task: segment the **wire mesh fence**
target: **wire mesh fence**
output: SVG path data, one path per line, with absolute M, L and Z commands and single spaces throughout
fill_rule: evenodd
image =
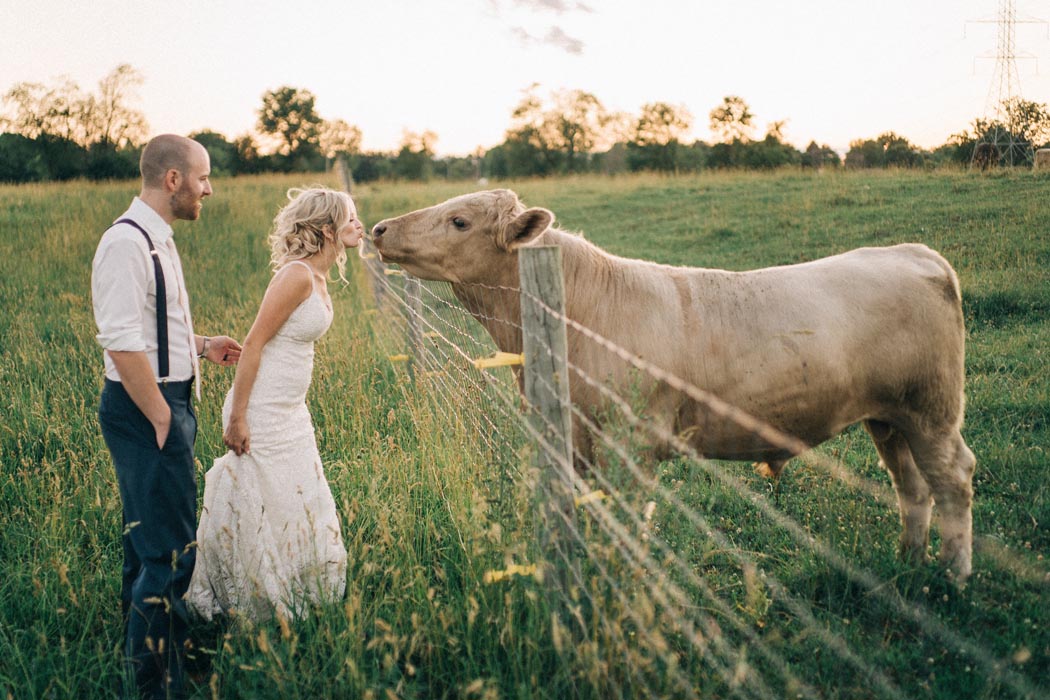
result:
M 894 665 L 894 645 L 924 645 L 950 661 L 970 697 L 1046 697 L 1050 688 L 1038 669 L 1021 665 L 997 644 L 994 634 L 945 621 L 945 602 L 965 606 L 966 600 L 945 578 L 895 565 L 895 545 L 858 535 L 858 526 L 835 512 L 834 500 L 852 502 L 880 532 L 896 536 L 897 498 L 875 469 L 859 469 L 834 451 L 807 451 L 806 445 L 624 349 L 523 289 L 423 282 L 382 264 L 367 243 L 362 252 L 375 303 L 375 330 L 391 361 L 405 364 L 409 391 L 426 396 L 435 410 L 473 436 L 476 458 L 495 466 L 488 489 L 496 519 L 522 507 L 521 493 L 532 493 L 536 530 L 505 528 L 504 538 L 525 542 L 535 562 L 496 575 L 538 575 L 556 613 L 551 620 L 554 640 L 605 660 L 608 675 L 600 686 L 615 696 L 726 697 L 914 697 L 924 686 L 923 675 L 936 671 Z M 522 324 L 521 317 L 479 318 L 461 304 L 463 295 L 495 295 L 539 309 L 549 322 L 565 327 L 575 352 L 603 353 L 629 368 L 638 381 L 626 389 L 563 356 L 572 384 L 601 397 L 600 413 L 569 404 L 574 434 L 586 436 L 585 445 L 574 444 L 570 465 L 553 436 L 564 431 L 527 402 L 523 365 L 538 358 L 498 354 L 492 334 L 507 332 L 544 353 L 553 353 L 544 334 Z M 712 415 L 801 459 L 810 483 L 828 492 L 827 507 L 815 512 L 782 500 L 778 481 L 702 456 L 684 434 L 676 434 L 649 416 L 645 387 L 664 386 L 707 407 Z M 999 573 L 1046 590 L 1046 574 L 999 545 L 983 543 Z M 557 379 L 543 373 L 535 379 L 553 396 L 561 390 Z M 543 468 L 555 468 L 563 481 L 543 479 Z

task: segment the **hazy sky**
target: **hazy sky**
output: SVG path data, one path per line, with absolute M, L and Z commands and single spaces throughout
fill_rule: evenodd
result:
M 146 79 L 133 104 L 145 113 L 153 133 L 214 129 L 232 138 L 253 129 L 263 92 L 285 85 L 311 90 L 322 118 L 340 118 L 361 128 L 366 150 L 396 150 L 405 130 L 436 132 L 438 154 L 463 154 L 500 143 L 524 90 L 536 82 L 544 98 L 557 89 L 580 89 L 593 93 L 609 109 L 636 115 L 644 103 L 661 101 L 684 106 L 695 116 L 692 137 L 709 140 L 708 114 L 726 95 L 737 94 L 750 103 L 760 137 L 770 121 L 786 120 L 785 137 L 800 148 L 813 139 L 844 151 L 850 141 L 893 130 L 923 147 L 937 146 L 984 113 L 995 64 L 997 25 L 973 22 L 996 17 L 999 0 L 645 0 L 306 0 L 275 2 L 268 0 L 0 0 L 0 94 L 23 80 L 50 84 L 67 75 L 87 91 L 120 63 L 131 63 Z M 1035 57 L 1017 62 L 1023 97 L 1050 103 L 1050 42 L 1046 24 L 1019 24 L 1016 33 L 1017 52 Z M 1050 20 L 1050 2 L 1017 1 L 1018 18 Z

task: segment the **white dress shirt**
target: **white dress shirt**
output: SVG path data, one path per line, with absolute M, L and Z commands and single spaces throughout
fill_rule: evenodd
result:
M 99 242 L 93 262 L 91 283 L 94 315 L 100 333 L 95 337 L 104 350 L 121 351 L 145 351 L 156 376 L 158 372 L 156 286 L 154 267 L 146 241 L 140 232 L 130 224 L 116 224 L 106 231 Z M 148 205 L 136 196 L 127 211 L 120 217 L 134 220 L 148 233 L 155 247 L 163 270 L 166 292 L 169 356 L 169 381 L 184 381 L 194 376 L 195 344 L 191 339 L 192 320 L 188 318 L 178 295 L 186 295 L 181 267 L 168 244 L 174 230 Z M 104 352 L 106 378 L 120 382 L 120 377 L 108 353 Z

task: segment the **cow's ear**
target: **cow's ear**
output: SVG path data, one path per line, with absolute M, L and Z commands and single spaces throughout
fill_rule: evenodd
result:
M 510 251 L 533 242 L 553 224 L 555 215 L 550 211 L 542 208 L 529 208 L 507 223 L 507 224 L 499 234 L 497 242 L 499 246 L 505 250 Z

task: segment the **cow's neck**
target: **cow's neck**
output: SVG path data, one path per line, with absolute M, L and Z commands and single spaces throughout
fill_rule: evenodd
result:
M 629 281 L 624 279 L 623 260 L 610 255 L 578 236 L 551 228 L 537 241 L 535 245 L 556 245 L 561 248 L 565 287 L 566 316 L 586 326 L 593 325 L 593 315 L 621 305 L 620 294 L 626 293 L 630 297 Z M 493 270 L 493 275 L 480 284 L 452 284 L 453 292 L 474 318 L 484 326 L 502 352 L 522 353 L 522 340 L 520 302 L 520 280 L 516 261 L 502 270 Z M 573 303 L 577 300 L 598 300 L 599 304 Z
M 502 352 L 518 353 L 522 352 L 522 339 L 520 313 L 519 279 L 515 263 L 513 274 L 507 274 L 489 279 L 480 284 L 470 284 L 452 283 L 452 289 L 454 294 L 471 314 L 486 330 Z
M 566 316 L 586 326 L 593 327 L 594 315 L 606 313 L 622 305 L 624 296 L 631 297 L 631 279 L 625 278 L 623 260 L 607 253 L 579 236 L 556 230 L 549 230 L 539 242 L 546 245 L 557 245 L 561 248 L 566 300 Z

